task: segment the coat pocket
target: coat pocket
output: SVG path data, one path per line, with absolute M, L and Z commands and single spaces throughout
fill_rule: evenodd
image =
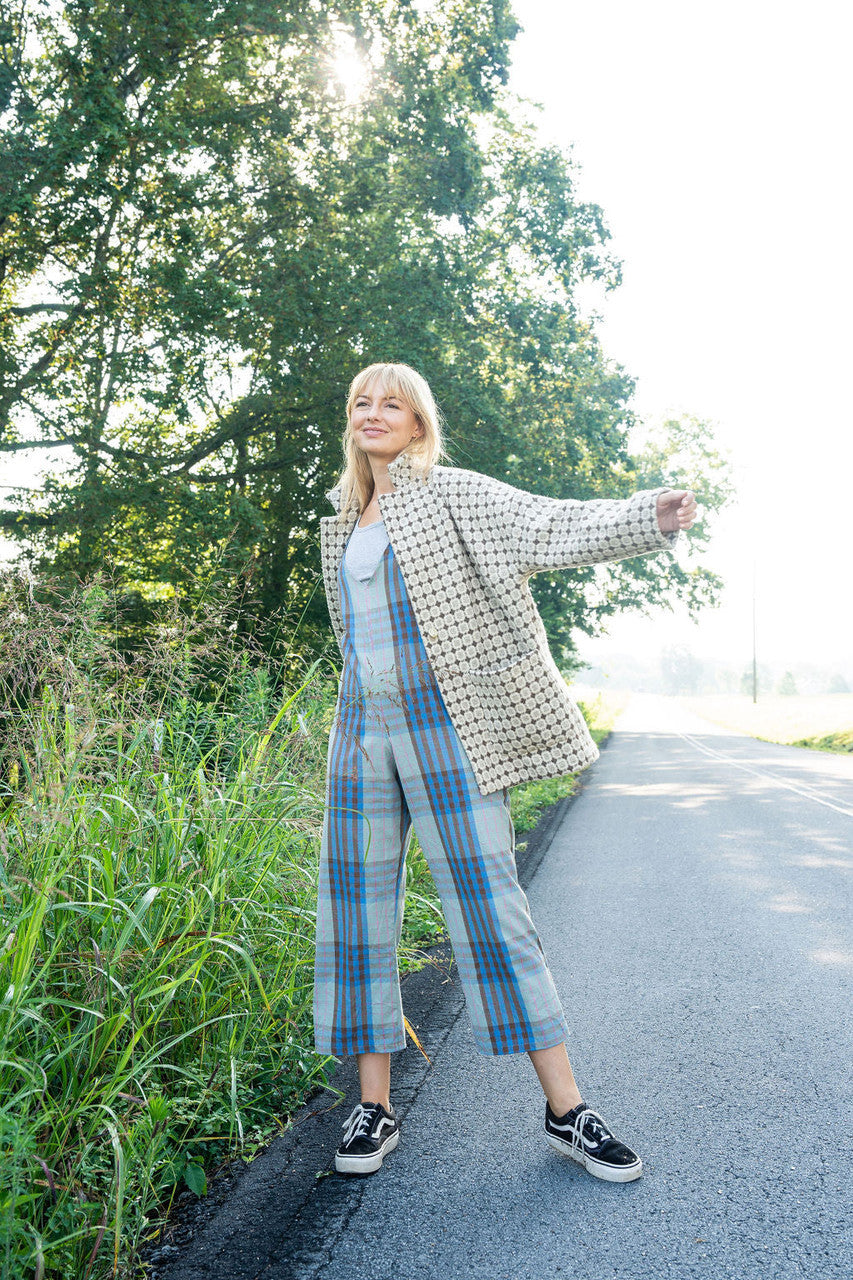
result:
M 565 683 L 556 671 L 551 671 L 537 648 L 500 668 L 481 668 L 470 670 L 468 678 L 475 692 L 484 721 L 484 727 L 493 737 L 494 746 L 507 758 L 544 749 L 560 740 L 571 742 L 588 735 L 583 717 L 571 698 Z

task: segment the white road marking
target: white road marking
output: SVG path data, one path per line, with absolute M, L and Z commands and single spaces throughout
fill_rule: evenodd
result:
M 780 787 L 793 792 L 846 816 L 853 817 L 853 809 L 826 798 L 808 788 L 796 785 L 772 773 L 746 765 L 735 758 L 712 748 L 700 742 L 690 734 L 676 730 L 677 735 L 706 755 Z

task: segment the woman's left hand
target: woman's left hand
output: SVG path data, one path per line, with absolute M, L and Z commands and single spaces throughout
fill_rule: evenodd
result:
M 684 490 L 672 490 L 658 495 L 657 500 L 657 518 L 661 533 L 675 532 L 690 528 L 696 518 L 697 504 L 693 492 Z

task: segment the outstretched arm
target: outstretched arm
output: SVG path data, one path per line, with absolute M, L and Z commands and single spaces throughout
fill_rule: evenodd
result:
M 667 487 L 639 491 L 625 499 L 560 499 L 530 493 L 480 473 L 453 469 L 454 492 L 451 501 L 453 519 L 462 534 L 476 545 L 486 533 L 498 576 L 507 569 L 521 578 L 542 570 L 566 568 L 616 560 L 660 550 L 671 550 L 683 530 L 694 518 L 686 490 L 674 491 Z M 673 516 L 673 508 L 682 514 Z

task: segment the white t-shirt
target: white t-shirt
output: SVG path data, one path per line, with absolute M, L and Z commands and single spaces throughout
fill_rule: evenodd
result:
M 362 528 L 357 523 L 348 541 L 345 553 L 345 564 L 347 571 L 360 581 L 367 581 L 373 576 L 389 543 L 384 521 L 380 519 Z

